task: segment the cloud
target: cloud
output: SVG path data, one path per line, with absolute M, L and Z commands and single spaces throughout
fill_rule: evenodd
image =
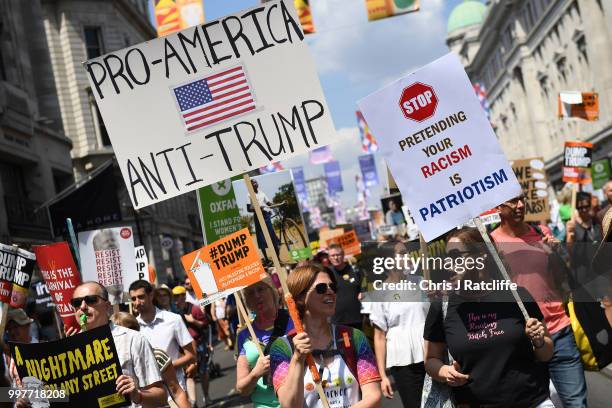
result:
M 435 59 L 448 51 L 444 41 L 446 33 L 446 20 L 444 16 L 444 2 L 440 0 L 433 0 L 422 2 L 421 11 L 368 23 L 364 0 L 326 0 L 312 2 L 313 20 L 318 34 L 307 36 L 320 74 L 343 74 L 353 83 L 375 80 L 381 83 L 386 83 Z

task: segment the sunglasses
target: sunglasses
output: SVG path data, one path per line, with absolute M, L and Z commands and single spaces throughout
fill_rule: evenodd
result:
M 322 295 L 326 293 L 327 293 L 328 287 L 333 293 L 337 293 L 337 285 L 333 282 L 328 284 L 326 283 L 319 283 L 313 287 L 316 293 Z
M 98 301 L 98 299 L 107 300 L 107 299 L 97 295 L 87 295 L 87 296 L 75 298 L 71 299 L 70 304 L 76 309 L 80 307 L 83 301 L 89 306 L 91 306 L 95 305 Z

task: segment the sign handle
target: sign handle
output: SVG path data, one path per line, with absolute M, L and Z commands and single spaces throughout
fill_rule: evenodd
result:
M 324 408 L 329 408 L 329 403 L 323 389 L 320 376 L 312 355 L 308 354 L 306 357 L 306 361 L 310 370 L 313 380 L 314 381 L 321 401 Z M 289 313 L 297 333 L 303 333 L 304 329 L 296 306 L 295 301 L 290 293 L 286 293 L 285 298 Z
M 7 322 L 8 313 L 10 305 L 7 303 L 2 303 L 2 313 L 0 323 L 0 335 L 4 335 L 5 330 Z
M 74 228 L 72 222 L 71 218 L 67 218 L 66 221 L 68 231 L 70 240 L 71 243 L 74 251 L 74 255 L 76 263 L 77 268 L 80 273 L 81 269 L 81 266 L 79 248 L 77 242 Z
M 485 242 L 486 245 L 502 275 L 505 280 L 511 281 L 509 274 L 498 253 L 490 238 L 486 229 L 481 219 L 477 215 L 473 220 L 476 226 Z M 515 289 L 511 289 L 511 292 L 518 305 L 520 310 L 526 320 L 530 319 L 523 302 Z
M 423 260 L 422 258 L 423 264 L 423 279 L 429 281 L 430 279 L 430 272 L 428 264 L 428 245 L 423 236 L 421 232 L 419 232 L 419 236 L 420 250 L 422 254 Z
M 54 304 L 54 307 L 53 316 L 57 331 L 60 339 L 65 337 L 65 334 L 61 327 L 60 322 L 60 318 Z
M 267 248 L 272 248 L 272 260 L 280 281 L 289 311 L 297 331 L 302 333 L 304 330 L 292 297 L 286 283 L 287 275 L 286 270 L 282 268 L 277 254 L 275 250 L 258 201 L 252 185 L 249 174 L 244 174 L 243 178 L 250 198 L 251 204 L 254 210 L 266 242 Z M 312 356 L 306 360 L 311 371 L 323 408 L 329 408 L 329 403 L 323 390 L 319 374 Z
M 576 205 L 578 188 L 578 183 L 573 181 L 572 186 L 571 205 L 571 219 L 574 219 L 574 213 L 576 209 Z
M 248 314 L 244 306 L 240 295 L 238 295 L 238 291 L 235 295 L 236 302 L 239 313 L 242 317 L 242 318 L 248 329 L 252 340 L 256 347 L 260 358 L 264 358 L 264 354 L 255 332 L 251 322 Z

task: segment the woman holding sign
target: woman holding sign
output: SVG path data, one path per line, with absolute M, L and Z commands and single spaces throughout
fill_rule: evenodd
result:
M 286 309 L 279 309 L 279 295 L 270 278 L 266 278 L 248 287 L 243 291 L 247 307 L 256 315 L 252 325 L 257 339 L 250 338 L 249 330 L 243 328 L 237 335 L 237 350 L 239 354 L 237 361 L 237 374 L 236 389 L 242 396 L 250 396 L 254 408 L 279 408 L 280 406 L 273 389 L 269 374 L 270 361 L 269 352 L 271 344 L 277 338 L 285 335 L 290 330 L 294 328 Z M 264 352 L 265 357 L 261 358 L 254 341 L 259 342 Z
M 297 268 L 288 276 L 287 283 L 290 292 L 294 299 L 304 326 L 305 332 L 292 336 L 285 336 L 276 340 L 272 345 L 270 352 L 270 366 L 275 390 L 282 408 L 306 407 L 311 408 L 322 406 L 310 370 L 306 370 L 306 356 L 311 352 L 320 375 L 322 386 L 331 408 L 350 406 L 359 408 L 379 407 L 381 398 L 380 377 L 374 356 L 365 336 L 362 331 L 350 327 L 330 324 L 329 319 L 334 315 L 337 289 L 335 277 L 330 271 L 317 264 L 311 263 Z
M 543 315 L 528 291 L 519 286 L 518 292 L 531 318 L 525 320 L 510 291 L 506 289 L 492 290 L 483 290 L 482 283 L 492 283 L 491 273 L 496 267 L 485 247 L 483 239 L 476 229 L 464 228 L 452 234 L 447 244 L 447 259 L 451 259 L 458 279 L 452 283 L 454 291 L 442 302 L 432 303 L 425 323 L 424 336 L 426 341 L 425 369 L 433 379 L 452 387 L 457 406 L 518 407 L 554 407 L 549 398 L 549 380 L 547 366 L 541 363 L 549 360 L 552 356 L 553 344 L 545 325 L 541 322 Z M 453 362 L 447 364 L 449 352 Z M 474 283 L 482 285 L 476 288 Z

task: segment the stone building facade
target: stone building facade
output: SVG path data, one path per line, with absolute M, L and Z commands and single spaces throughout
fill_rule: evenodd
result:
M 564 140 L 580 140 L 594 142 L 593 160 L 612 156 L 612 32 L 612 2 L 597 0 L 494 0 L 484 3 L 472 0 L 459 4 L 449 16 L 447 42 L 448 47 L 459 55 L 471 80 L 485 85 L 491 112 L 491 120 L 507 157 L 513 159 L 540 156 L 544 157 L 549 176 L 553 182 L 560 183 Z M 589 122 L 579 119 L 558 119 L 557 114 L 558 94 L 562 91 L 598 92 L 600 111 L 599 121 Z
M 66 135 L 72 142 L 73 148 L 71 152 L 75 179 L 81 180 L 102 164 L 115 157 L 106 128 L 97 107 L 82 63 L 89 59 L 155 38 L 157 34 L 149 21 L 147 0 L 32 0 L 32 4 L 40 2 L 42 13 L 40 20 L 44 28 L 63 128 Z M 132 225 L 135 235 L 135 245 L 145 245 L 149 256 L 149 262 L 155 266 L 161 283 L 171 275 L 180 279 L 185 275 L 179 259 L 183 254 L 202 246 L 203 242 L 195 193 L 189 193 L 134 212 L 122 177 L 116 167 L 117 185 L 123 220 L 120 224 Z
M 73 182 L 72 166 L 70 152 L 73 142 L 63 134 L 62 123 L 44 30 L 39 4 L 17 0 L 1 0 L 0 5 L 0 243 L 15 244 L 28 248 L 31 244 L 51 242 L 48 216 L 44 210 L 35 211 L 40 205 Z

